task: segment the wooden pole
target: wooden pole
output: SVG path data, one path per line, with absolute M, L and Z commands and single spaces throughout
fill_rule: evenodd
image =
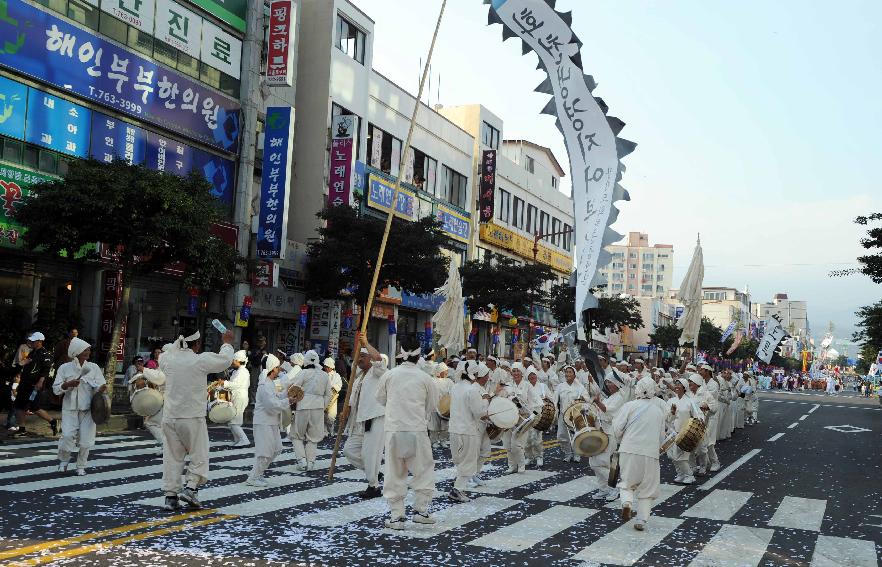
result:
M 362 335 L 366 333 L 380 272 L 391 227 L 395 214 L 398 194 L 400 190 L 401 176 L 400 170 L 394 186 L 391 202 L 391 209 L 387 216 L 385 227 L 376 261 L 366 305 L 361 317 L 360 331 Z M 408 153 L 411 149 L 412 138 L 424 88 L 427 79 L 429 67 L 445 9 L 447 0 L 442 0 L 441 8 L 437 19 L 435 28 L 422 74 L 405 144 L 402 151 L 402 164 L 408 164 Z M 339 421 L 337 435 L 328 472 L 328 480 L 333 480 L 336 459 L 341 445 L 342 437 L 349 411 L 349 397 L 351 390 L 347 388 L 347 393 L 344 403 L 344 408 Z M 350 386 L 355 375 L 357 351 L 354 350 L 352 370 L 350 376 Z M 355 344 L 354 349 L 360 348 L 360 344 Z

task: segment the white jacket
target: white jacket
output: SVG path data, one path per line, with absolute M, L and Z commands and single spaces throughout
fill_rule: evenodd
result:
M 665 415 L 657 403 L 650 399 L 636 399 L 623 405 L 615 417 L 612 427 L 613 433 L 619 441 L 618 452 L 626 453 L 658 459 L 661 444 L 664 439 L 665 429 Z
M 385 406 L 385 432 L 427 432 L 428 426 L 427 420 L 428 412 L 435 399 L 435 390 L 434 379 L 411 362 L 404 362 L 395 368 L 384 373 L 380 380 L 376 395 L 376 399 L 380 404 Z
M 380 383 L 380 379 L 386 371 L 386 365 L 384 361 L 372 361 L 372 367 L 357 380 L 358 383 L 353 392 L 356 401 L 355 408 L 355 421 L 359 423 L 385 415 L 385 406 L 377 401 L 376 394 Z M 350 403 L 352 406 L 352 398 L 350 398 Z M 361 369 L 358 373 L 362 374 Z
M 453 387 L 451 394 L 451 400 L 449 426 L 449 433 L 477 436 L 483 435 L 486 428 L 485 423 L 480 417 L 486 416 L 489 402 L 483 398 L 484 390 L 480 385 L 462 380 Z
M 207 374 L 223 372 L 230 366 L 235 352 L 231 344 L 223 344 L 218 353 L 208 352 L 197 354 L 188 348 L 184 349 L 171 345 L 166 345 L 164 354 L 160 357 L 159 368 L 166 376 L 166 391 L 163 412 L 163 420 L 179 418 L 205 418 L 207 409 Z
M 88 361 L 82 367 L 75 357 L 73 360 L 61 365 L 56 372 L 55 379 L 53 383 L 53 392 L 57 395 L 63 395 L 62 410 L 84 411 L 91 409 L 91 399 L 98 389 L 106 383 L 103 373 L 98 365 Z M 64 382 L 78 378 L 81 380 L 79 386 L 65 390 L 60 387 Z
M 542 402 L 535 389 L 525 377 L 518 385 L 513 379 L 499 395 L 510 398 L 516 397 L 524 409 L 531 411 L 542 407 Z
M 263 370 L 260 376 L 255 398 L 255 404 L 253 414 L 253 425 L 280 425 L 283 413 L 289 408 L 287 393 L 285 389 L 279 392 L 276 391 L 276 381 L 268 379 Z
M 578 379 L 574 379 L 572 384 L 562 383 L 554 390 L 554 399 L 555 405 L 559 413 L 564 411 L 572 405 L 576 399 L 580 397 L 587 398 L 587 392 L 584 386 L 579 383 Z
M 224 386 L 232 391 L 234 396 L 243 394 L 247 396 L 250 384 L 250 374 L 244 364 L 233 371 L 228 380 L 224 380 Z
M 330 402 L 333 393 L 328 374 L 322 370 L 314 368 L 305 368 L 298 373 L 290 382 L 301 387 L 304 391 L 304 396 L 302 400 L 297 403 L 296 410 L 306 410 L 317 409 L 324 410 Z

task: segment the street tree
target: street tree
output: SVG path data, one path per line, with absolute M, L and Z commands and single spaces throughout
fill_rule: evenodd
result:
M 857 318 L 856 325 L 857 331 L 853 333 L 852 340 L 860 345 L 860 358 L 856 367 L 857 372 L 861 374 L 868 372 L 870 365 L 875 362 L 877 354 L 882 348 L 882 300 L 872 305 L 861 307 L 855 314 Z
M 550 296 L 543 288 L 544 282 L 556 279 L 551 269 L 543 264 L 526 262 L 522 266 L 509 257 L 487 253 L 481 261 L 473 260 L 465 263 L 460 270 L 463 282 L 463 295 L 472 310 L 493 305 L 500 312 L 509 311 L 516 316 L 525 316 L 529 314 L 531 306 L 535 304 L 547 304 Z
M 861 247 L 871 252 L 857 258 L 861 267 L 831 271 L 830 276 L 837 277 L 861 273 L 869 277 L 874 283 L 882 284 L 882 226 L 873 226 L 867 230 L 867 236 L 860 240 Z M 882 220 L 882 213 L 878 212 L 856 217 L 854 221 L 857 225 L 865 226 L 874 224 Z
M 625 327 L 637 330 L 644 326 L 639 301 L 635 298 L 628 295 L 619 295 L 608 297 L 601 295 L 598 299 L 598 308 L 588 310 L 590 326 L 593 330 L 603 331 L 608 328 L 620 333 Z M 557 321 L 563 324 L 573 320 L 575 309 L 575 289 L 567 283 L 552 285 L 549 304 L 552 313 Z M 590 291 L 596 295 L 599 289 L 595 288 Z
M 706 317 L 702 317 L 698 338 L 698 348 L 703 351 L 716 354 L 723 350 L 723 345 L 721 341 L 723 330 Z
M 319 230 L 320 238 L 308 242 L 306 293 L 310 299 L 354 299 L 362 308 L 366 305 L 374 270 L 385 225 L 385 220 L 365 215 L 360 216 L 355 208 L 347 206 L 337 206 L 324 209 L 316 215 L 325 223 Z M 397 218 L 393 219 L 378 281 L 377 290 L 390 286 L 416 294 L 431 293 L 444 282 L 447 272 L 448 260 L 441 252 L 441 247 L 449 241 L 435 217 L 425 217 L 413 222 Z
M 141 165 L 130 165 L 121 160 L 105 163 L 94 160 L 71 161 L 68 173 L 62 178 L 33 186 L 31 197 L 16 209 L 16 218 L 26 229 L 24 240 L 28 248 L 71 257 L 99 242 L 111 252 L 112 266 L 122 272 L 121 304 L 115 315 L 111 345 L 119 344 L 122 323 L 128 314 L 132 276 L 155 273 L 173 264 L 183 265 L 183 286 L 207 291 L 228 289 L 235 283 L 244 261 L 237 251 L 212 233 L 212 225 L 222 219 L 223 215 L 209 183 L 203 176 L 195 172 L 183 177 L 151 170 Z M 105 366 L 105 375 L 111 392 L 117 361 L 116 348 L 111 348 Z
M 649 334 L 650 343 L 668 351 L 676 351 L 679 346 L 679 339 L 683 331 L 674 324 L 657 326 L 653 332 Z

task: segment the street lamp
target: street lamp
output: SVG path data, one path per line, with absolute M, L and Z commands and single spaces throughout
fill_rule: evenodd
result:
M 548 237 L 566 234 L 574 232 L 574 228 L 569 228 L 561 231 L 554 232 L 550 233 L 541 233 L 538 231 L 535 232 L 534 238 L 533 253 L 533 258 L 535 262 L 537 259 L 539 249 L 538 245 L 539 241 Z

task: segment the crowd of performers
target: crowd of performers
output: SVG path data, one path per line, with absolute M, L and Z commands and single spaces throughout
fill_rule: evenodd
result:
M 346 436 L 342 452 L 350 464 L 363 471 L 367 485 L 362 498 L 385 497 L 392 512 L 384 525 L 397 530 L 406 526 L 405 499 L 408 489 L 414 492 L 412 522 L 433 524 L 430 506 L 435 491 L 434 450 L 448 451 L 457 471 L 447 499 L 469 502 L 468 491 L 487 483 L 481 472 L 494 444 L 501 443 L 507 454 L 508 474 L 522 474 L 528 466 L 542 468 L 546 460 L 546 434 L 557 440 L 563 462 L 587 462 L 598 486 L 591 496 L 608 501 L 620 500 L 623 520 L 635 518 L 634 529 L 645 530 L 653 500 L 659 496 L 661 454 L 673 461 L 676 483 L 691 484 L 700 476 L 720 470 L 716 444 L 730 438 L 735 431 L 757 423 L 757 379 L 749 372 L 716 371 L 709 365 L 685 365 L 678 370 L 649 369 L 642 360 L 616 361 L 599 356 L 599 365 L 555 360 L 555 355 L 511 361 L 466 351 L 461 359 L 426 360 L 418 344 L 402 344 L 394 366 L 359 334 L 354 375 L 339 422 Z M 234 350 L 232 332 L 225 333 L 220 351 L 199 353 L 199 333 L 164 346 L 156 368 L 142 368 L 129 379 L 133 411 L 145 416 L 145 425 L 162 445 L 165 509 L 199 508 L 198 490 L 209 478 L 208 420 L 229 425 L 235 447 L 252 444 L 242 427 L 248 396 L 247 352 Z M 318 444 L 333 431 L 342 379 L 314 350 L 284 359 L 270 353 L 263 358 L 253 408 L 254 465 L 245 483 L 256 488 L 269 485 L 264 474 L 283 449 L 283 433 L 292 443 L 299 471 L 315 470 Z M 69 347 L 70 362 L 60 367 L 53 389 L 64 398 L 59 449 L 60 468 L 66 469 L 73 449 L 78 445 L 77 473 L 85 474 L 89 448 L 94 444 L 95 430 L 86 401 L 105 387 L 100 369 L 89 361 L 89 344 L 74 338 Z M 208 383 L 208 375 L 224 372 L 226 379 Z

